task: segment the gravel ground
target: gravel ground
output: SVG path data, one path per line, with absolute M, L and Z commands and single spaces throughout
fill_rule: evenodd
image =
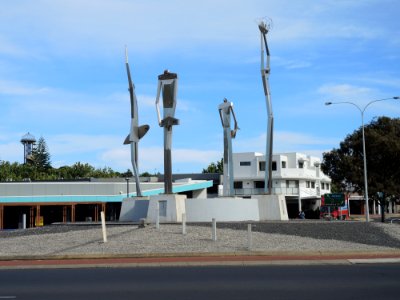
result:
M 212 233 L 211 224 L 187 224 L 187 235 L 182 235 L 182 229 L 181 225 L 162 224 L 158 230 L 152 224 L 140 229 L 135 225 L 107 225 L 107 231 L 108 243 L 103 242 L 101 226 L 54 225 L 23 230 L 8 230 L 0 231 L 0 258 L 6 258 L 27 256 L 100 255 L 116 254 L 123 255 L 167 253 L 210 253 L 241 252 L 248 251 L 248 242 L 247 223 L 218 223 L 217 238 L 215 242 L 211 240 Z M 379 223 L 310 221 L 303 220 L 286 222 L 262 222 L 253 224 L 252 241 L 252 252 L 307 252 L 376 251 L 393 250 L 400 251 L 400 225 Z

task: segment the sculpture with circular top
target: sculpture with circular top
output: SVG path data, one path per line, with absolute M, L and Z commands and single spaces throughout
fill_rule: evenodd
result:
M 157 116 L 159 125 L 164 128 L 164 190 L 165 194 L 172 194 L 172 162 L 171 158 L 172 138 L 172 127 L 175 125 L 179 125 L 179 120 L 175 118 L 178 77 L 176 73 L 171 73 L 165 69 L 164 73 L 158 76 L 158 85 L 156 101 Z M 161 93 L 162 91 L 163 117 L 161 118 L 159 103 Z

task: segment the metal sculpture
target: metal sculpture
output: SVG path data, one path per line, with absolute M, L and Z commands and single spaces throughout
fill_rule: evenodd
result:
M 164 127 L 164 190 L 165 194 L 172 194 L 172 162 L 171 158 L 172 138 L 172 126 L 179 125 L 179 120 L 175 118 L 176 101 L 178 77 L 176 73 L 171 73 L 165 69 L 164 73 L 158 76 L 158 85 L 156 103 L 157 116 L 160 127 Z M 162 90 L 163 106 L 163 118 L 161 119 L 159 104 L 159 99 Z
M 135 178 L 136 186 L 136 195 L 140 197 L 142 196 L 140 185 L 139 175 L 138 168 L 138 145 L 139 141 L 148 131 L 150 127 L 147 125 L 138 126 L 138 110 L 137 99 L 135 93 L 135 87 L 132 81 L 130 71 L 128 60 L 128 53 L 126 47 L 125 52 L 125 57 L 126 67 L 128 79 L 130 97 L 131 113 L 131 123 L 130 132 L 126 138 L 123 144 L 130 144 L 131 152 L 131 161 Z
M 218 107 L 220 117 L 224 133 L 224 145 L 223 168 L 223 196 L 234 196 L 234 188 L 233 184 L 234 180 L 233 171 L 232 146 L 232 138 L 235 138 L 237 130 L 239 129 L 236 118 L 233 108 L 233 103 L 229 101 L 225 98 L 223 102 Z M 235 129 L 231 130 L 231 113 L 234 120 L 234 128 Z
M 268 117 L 267 122 L 267 139 L 266 144 L 265 167 L 265 183 L 264 192 L 267 194 L 271 194 L 272 188 L 272 162 L 273 140 L 273 116 L 271 99 L 269 83 L 270 67 L 270 54 L 267 41 L 267 34 L 271 26 L 271 22 L 268 23 L 262 20 L 258 25 L 260 31 L 261 39 L 261 73 L 265 97 L 266 99 L 267 113 Z M 266 61 L 263 59 L 266 51 Z

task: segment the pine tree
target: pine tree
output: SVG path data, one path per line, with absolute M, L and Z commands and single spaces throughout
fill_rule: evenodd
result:
M 50 169 L 51 169 L 50 155 L 45 139 L 42 137 L 40 137 L 37 144 L 32 153 L 32 158 L 33 164 L 39 172 L 45 172 Z

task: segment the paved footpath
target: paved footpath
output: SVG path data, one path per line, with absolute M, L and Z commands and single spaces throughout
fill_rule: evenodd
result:
M 316 253 L 304 254 L 289 253 L 283 254 L 261 254 L 257 255 L 247 254 L 210 254 L 206 255 L 198 254 L 186 254 L 170 256 L 128 257 L 87 257 L 40 259 L 13 259 L 0 261 L 0 269 L 23 269 L 46 268 L 82 268 L 105 267 L 151 267 L 174 266 L 178 267 L 191 266 L 212 266 L 241 265 L 245 266 L 250 265 L 301 265 L 324 264 L 356 264 L 379 263 L 400 263 L 400 253 L 389 253 L 351 253 L 329 254 L 325 255 Z

